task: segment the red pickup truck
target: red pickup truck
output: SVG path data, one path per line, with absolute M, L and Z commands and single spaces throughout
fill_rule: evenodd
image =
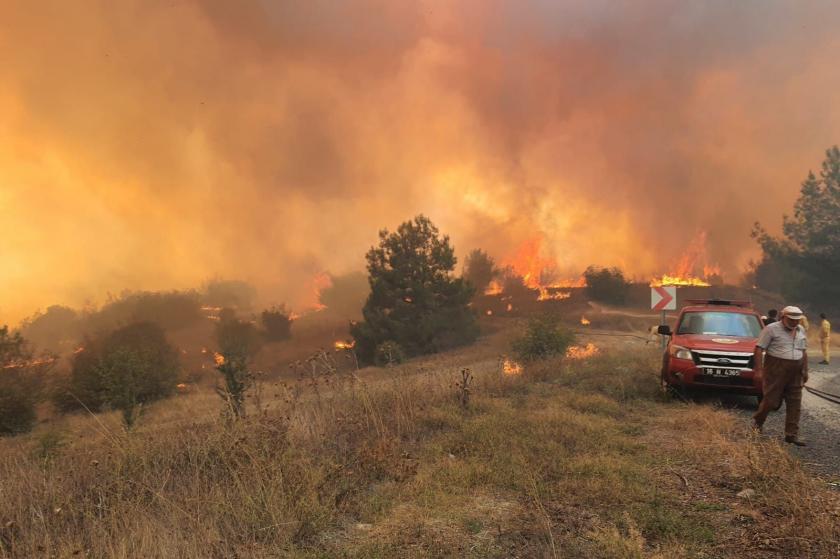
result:
M 661 378 L 663 388 L 667 390 L 675 389 L 706 388 L 755 396 L 760 402 L 762 393 L 762 379 L 754 377 L 754 352 L 757 340 L 763 326 L 761 317 L 748 302 L 713 299 L 688 301 L 688 305 L 681 309 L 674 332 L 668 325 L 659 326 L 658 333 L 670 337 L 663 358 Z

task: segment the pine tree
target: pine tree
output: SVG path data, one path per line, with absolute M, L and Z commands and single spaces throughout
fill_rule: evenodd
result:
M 452 277 L 456 261 L 448 236 L 441 237 L 438 230 L 427 217 L 420 215 L 398 226 L 397 232 L 380 231 L 378 247 L 372 247 L 366 256 L 371 290 L 363 310 L 364 321 L 352 325 L 351 332 L 356 342 L 357 355 L 364 362 L 373 362 L 378 349 L 383 343 L 396 344 L 407 357 L 439 351 L 473 342 L 478 334 L 475 315 L 469 305 L 474 290 L 464 279 Z

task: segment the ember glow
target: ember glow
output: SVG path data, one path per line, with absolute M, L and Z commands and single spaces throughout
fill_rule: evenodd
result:
M 215 276 L 251 281 L 267 301 L 282 301 L 298 311 L 318 307 L 318 276 L 362 270 L 364 252 L 377 241 L 377 232 L 424 212 L 451 238 L 460 258 L 475 247 L 489 251 L 500 265 L 511 264 L 532 288 L 560 286 L 590 265 L 621 267 L 629 277 L 661 280 L 663 274 L 712 283 L 703 265 L 719 266 L 724 277 L 734 281 L 757 249 L 748 232 L 755 221 L 770 222 L 790 208 L 805 171 L 815 167 L 840 130 L 840 73 L 835 71 L 840 39 L 840 6 L 833 0 L 801 2 L 697 2 L 689 8 L 677 0 L 506 1 L 502 0 L 287 2 L 265 0 L 32 2 L 7 0 L 0 19 L 0 311 L 0 323 L 15 322 L 50 304 L 102 304 L 108 292 L 192 288 Z M 690 276 L 674 273 L 698 229 L 705 230 L 710 259 Z
M 585 359 L 593 356 L 599 353 L 600 349 L 593 343 L 587 343 L 585 346 L 579 346 L 575 345 L 568 348 L 566 353 L 566 357 L 572 359 Z
M 349 350 L 355 348 L 355 340 L 351 341 L 343 341 L 339 340 L 334 343 L 334 347 L 336 351 L 345 350 Z
M 513 376 L 522 374 L 523 368 L 521 364 L 513 360 L 506 358 L 504 358 L 502 362 L 502 370 L 504 375 Z
M 214 357 L 214 362 L 216 366 L 220 366 L 224 365 L 226 361 L 224 355 L 218 352 L 214 352 L 213 359 Z
M 586 326 L 590 325 L 591 323 L 591 321 L 584 316 L 582 316 L 580 320 L 580 324 Z

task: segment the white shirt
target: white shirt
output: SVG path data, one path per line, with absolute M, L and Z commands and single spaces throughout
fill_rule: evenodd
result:
M 767 354 L 777 358 L 789 360 L 801 360 L 807 347 L 807 339 L 805 330 L 800 324 L 796 328 L 794 333 L 786 328 L 782 321 L 778 321 L 770 324 L 763 329 L 757 341 L 757 346 L 765 350 Z

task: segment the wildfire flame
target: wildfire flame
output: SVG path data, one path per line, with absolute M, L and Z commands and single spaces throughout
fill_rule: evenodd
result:
M 214 361 L 216 366 L 221 366 L 225 364 L 225 358 L 222 354 L 218 352 L 214 352 Z
M 593 356 L 599 353 L 600 349 L 593 343 L 588 343 L 584 346 L 572 346 L 567 349 L 566 357 L 572 359 L 585 359 Z
M 334 343 L 334 348 L 337 350 L 347 350 L 351 349 L 355 347 L 355 340 L 348 342 L 339 340 Z
M 492 316 L 493 312 L 493 311 L 489 309 L 486 311 L 486 315 L 488 316 Z
M 582 316 L 580 320 L 580 324 L 586 326 L 591 324 L 591 321 L 584 316 Z
M 558 291 L 550 292 L 549 289 L 555 290 L 560 288 L 560 286 L 550 286 L 546 287 L 539 287 L 540 294 L 538 298 L 539 301 L 552 300 L 562 300 L 567 299 L 571 297 L 571 292 L 563 291 Z
M 503 288 L 500 282 L 493 280 L 484 291 L 484 295 L 498 295 L 503 292 Z
M 15 362 L 5 365 L 0 368 L 5 369 L 10 369 L 25 368 L 48 364 L 56 362 L 58 358 L 52 357 L 48 357 L 46 358 L 41 358 L 35 359 L 28 361 L 21 361 Z
M 707 233 L 701 230 L 696 235 L 675 267 L 669 272 L 660 277 L 653 279 L 650 283 L 651 287 L 664 286 L 688 286 L 707 287 L 711 285 L 709 280 L 713 278 L 720 278 L 721 274 L 720 266 L 710 265 L 708 261 L 706 245 Z M 697 273 L 702 268 L 702 279 Z
M 508 303 L 506 307 L 507 312 L 511 312 L 513 310 L 513 306 L 512 303 Z
M 504 358 L 502 365 L 503 374 L 512 376 L 521 374 L 523 371 L 522 365 L 514 361 L 507 358 Z

